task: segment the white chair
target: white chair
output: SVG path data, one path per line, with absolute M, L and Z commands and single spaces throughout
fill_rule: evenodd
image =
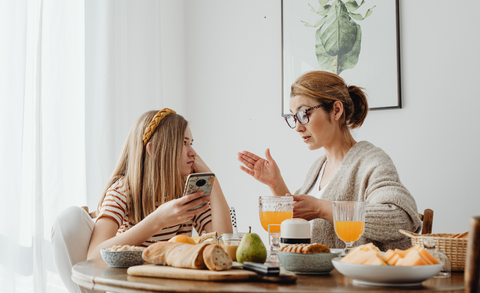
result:
M 82 287 L 73 282 L 71 278 L 72 274 L 72 268 L 76 263 L 87 260 L 88 248 L 92 232 L 94 227 L 94 223 L 91 216 L 88 212 L 88 208 L 86 209 L 75 206 L 72 206 L 61 212 L 57 217 L 52 228 L 51 243 L 52 241 L 54 259 L 55 265 L 62 281 L 70 293 L 84 293 L 97 292 Z

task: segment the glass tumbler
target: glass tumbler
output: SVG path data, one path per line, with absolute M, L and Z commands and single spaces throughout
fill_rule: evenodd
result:
M 365 202 L 351 201 L 332 201 L 332 209 L 335 232 L 338 237 L 345 243 L 346 247 L 341 256 L 345 256 L 352 247 L 354 242 L 358 240 L 363 235 L 365 219 Z

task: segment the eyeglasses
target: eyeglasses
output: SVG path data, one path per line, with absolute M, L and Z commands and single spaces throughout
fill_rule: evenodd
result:
M 296 114 L 292 115 L 288 115 L 284 118 L 290 128 L 294 129 L 296 125 L 296 121 L 303 125 L 307 124 L 309 121 L 309 117 L 308 112 L 315 109 L 319 108 L 324 106 L 321 104 L 304 110 L 298 111 Z

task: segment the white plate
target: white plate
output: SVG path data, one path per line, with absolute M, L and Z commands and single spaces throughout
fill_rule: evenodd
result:
M 353 264 L 340 262 L 340 258 L 334 258 L 332 262 L 335 268 L 344 275 L 353 279 L 353 283 L 356 284 L 374 286 L 418 286 L 424 281 L 433 277 L 442 269 L 443 264 L 411 266 L 381 266 L 369 265 Z

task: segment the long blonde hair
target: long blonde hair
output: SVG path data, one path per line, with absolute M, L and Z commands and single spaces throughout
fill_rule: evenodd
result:
M 135 123 L 130 130 L 126 140 L 120 157 L 116 167 L 102 194 L 98 207 L 100 209 L 106 194 L 112 184 L 124 176 L 127 201 L 127 210 L 128 220 L 133 224 L 138 223 L 151 213 L 159 206 L 164 203 L 182 196 L 184 180 L 180 172 L 180 161 L 183 148 L 184 135 L 188 122 L 180 115 L 172 113 L 166 116 L 159 124 L 150 139 L 151 145 L 150 154 L 148 154 L 143 142 L 143 133 L 158 111 L 150 111 L 143 114 Z

